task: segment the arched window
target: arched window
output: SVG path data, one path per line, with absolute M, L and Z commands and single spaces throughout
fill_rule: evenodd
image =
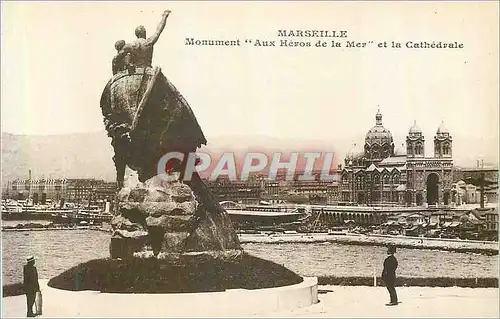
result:
M 397 174 L 396 173 L 393 177 L 393 184 L 399 184 L 399 175 Z
M 443 146 L 443 154 L 448 155 L 450 151 L 450 148 L 448 143 L 445 143 Z
M 422 155 L 423 151 L 423 149 L 422 144 L 418 143 L 416 146 L 416 154 L 418 155 Z
M 356 181 L 356 188 L 359 189 L 363 189 L 363 176 L 357 176 Z
M 387 185 L 390 184 L 390 181 L 388 173 L 387 175 L 386 173 L 383 177 L 383 183 Z

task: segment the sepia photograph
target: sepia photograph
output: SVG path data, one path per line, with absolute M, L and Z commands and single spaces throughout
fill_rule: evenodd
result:
M 499 215 L 498 211 L 499 137 L 499 1 L 1 1 L 1 318 L 45 317 L 50 318 L 236 318 L 306 318 L 499 317 Z

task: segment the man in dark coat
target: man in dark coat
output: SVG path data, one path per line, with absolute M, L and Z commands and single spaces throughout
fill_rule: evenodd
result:
M 398 262 L 394 255 L 396 251 L 396 247 L 392 245 L 388 247 L 387 253 L 388 255 L 384 262 L 384 266 L 382 274 L 382 279 L 386 286 L 390 296 L 390 303 L 386 304 L 388 306 L 398 305 L 398 299 L 395 287 L 396 276 L 395 272 L 398 266 Z
M 24 266 L 23 275 L 24 290 L 26 295 L 27 301 L 27 317 L 33 317 L 35 316 L 33 312 L 33 307 L 35 300 L 36 293 L 40 290 L 38 279 L 38 275 L 37 270 L 35 266 L 35 257 L 31 256 L 27 258 L 27 264 Z

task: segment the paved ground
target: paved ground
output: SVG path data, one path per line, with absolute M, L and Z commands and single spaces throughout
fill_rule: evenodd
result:
M 469 317 L 499 317 L 499 288 L 456 288 L 399 287 L 398 292 L 401 303 L 397 306 L 389 307 L 385 306 L 388 298 L 388 293 L 384 287 L 356 287 L 334 286 L 319 286 L 319 303 L 308 307 L 297 309 L 292 311 L 264 314 L 260 314 L 256 317 L 368 317 L 400 318 L 405 317 L 459 317 L 464 318 Z M 25 317 L 25 297 L 21 296 L 2 298 L 2 317 Z M 48 295 L 44 300 L 44 317 L 64 317 L 72 312 L 68 309 L 64 309 L 64 300 L 51 300 Z M 216 314 L 205 313 L 203 317 L 216 316 L 221 316 L 220 312 Z M 112 305 L 88 305 L 88 307 L 106 307 Z M 144 317 L 150 317 L 148 309 L 144 309 Z M 188 306 L 185 315 L 190 316 Z M 198 309 L 204 305 L 195 305 Z M 227 315 L 234 318 L 234 313 Z
M 415 318 L 430 317 L 458 317 L 462 318 L 483 317 L 499 318 L 499 288 L 460 288 L 456 287 L 442 288 L 420 287 L 401 287 L 397 288 L 400 304 L 396 306 L 386 307 L 389 297 L 385 287 L 358 287 L 336 286 L 320 286 L 319 303 L 306 308 L 299 309 L 292 311 L 272 314 L 268 316 L 279 317 L 376 317 L 392 318 L 411 317 Z

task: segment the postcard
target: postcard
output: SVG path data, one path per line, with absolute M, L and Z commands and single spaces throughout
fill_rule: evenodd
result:
M 22 2 L 6 1 L 2 3 L 1 99 L 2 279 L 2 317 L 158 317 L 404 317 L 498 317 L 499 5 L 497 1 L 314 1 Z

